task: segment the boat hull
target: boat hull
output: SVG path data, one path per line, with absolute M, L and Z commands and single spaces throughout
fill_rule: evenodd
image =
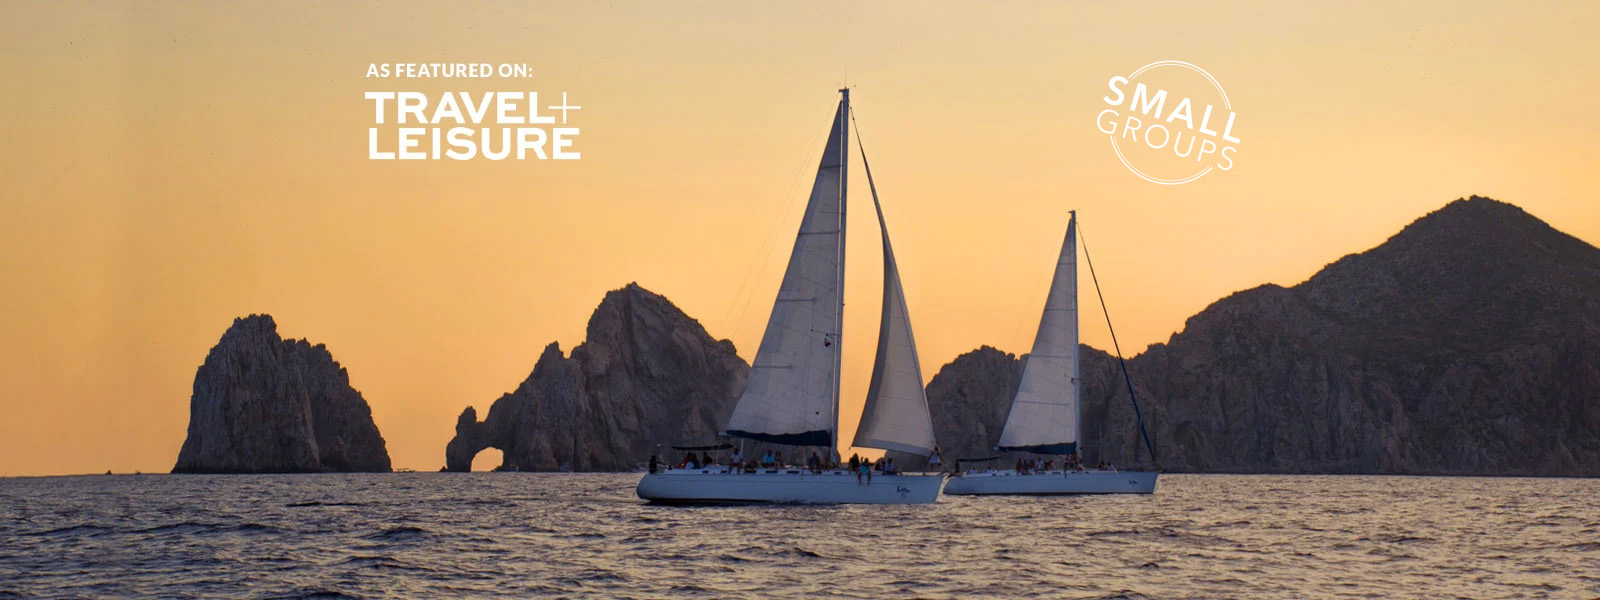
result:
M 1153 494 L 1159 473 L 1143 471 L 1107 471 L 1059 472 L 1020 475 L 1012 471 L 993 471 L 965 474 L 951 478 L 943 492 L 952 495 L 1068 495 L 1091 494 Z
M 816 474 L 801 470 L 764 470 L 758 473 L 731 473 L 718 469 L 705 470 L 672 470 L 644 475 L 635 490 L 640 498 L 657 504 L 750 504 L 773 503 L 804 504 L 925 504 L 936 502 L 944 480 L 943 475 L 892 475 L 874 474 L 869 485 L 864 478 L 858 484 L 856 474 L 840 471 L 828 471 Z

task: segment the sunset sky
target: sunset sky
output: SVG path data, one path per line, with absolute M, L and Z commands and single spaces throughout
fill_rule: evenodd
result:
M 979 344 L 1025 353 L 1033 335 L 1069 210 L 1076 208 L 1125 352 L 1134 354 L 1182 329 L 1186 318 L 1227 294 L 1269 282 L 1292 286 L 1341 256 L 1373 247 L 1424 213 L 1471 193 L 1507 201 L 1592 244 L 1600 241 L 1600 115 L 1593 98 L 1600 80 L 1599 3 L 1238 3 L 1204 7 L 1175 3 L 671 3 L 643 2 L 516 4 L 43 3 L 0 3 L 0 61 L 7 97 L 0 119 L 4 217 L 0 222 L 1 379 L 0 476 L 170 469 L 184 440 L 194 371 L 236 315 L 272 313 L 282 334 L 327 344 L 371 405 L 396 467 L 438 470 L 457 415 L 468 404 L 483 410 L 522 381 L 550 340 L 571 351 L 603 293 L 633 281 L 662 294 L 751 359 L 772 303 L 840 86 L 849 84 L 899 260 L 925 376 Z M 372 113 L 366 90 L 569 92 L 581 161 L 368 161 L 366 143 Z M 1242 141 L 1234 169 L 1170 188 L 1143 181 L 1124 168 L 1094 125 L 1109 78 L 1161 59 L 1199 64 L 1227 89 Z M 853 157 L 842 438 L 850 439 L 871 369 L 881 289 L 879 249 L 858 157 Z M 370 62 L 528 62 L 532 80 L 367 80 Z M 1083 342 L 1107 350 L 1111 344 L 1083 272 Z

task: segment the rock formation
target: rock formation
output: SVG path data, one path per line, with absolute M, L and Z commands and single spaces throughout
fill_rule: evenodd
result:
M 1164 469 L 1197 472 L 1359 473 L 1600 476 L 1600 249 L 1556 230 L 1513 205 L 1473 196 L 1421 218 L 1373 250 L 1344 257 L 1294 288 L 1266 285 L 1233 294 L 1187 320 L 1184 330 L 1127 362 Z M 941 368 L 927 389 L 936 427 L 947 458 L 990 454 L 1021 373 L 1020 360 L 985 347 Z M 1087 457 L 1127 463 L 1142 453 L 1127 392 L 1113 357 L 1085 347 L 1081 360 Z
M 267 315 L 254 315 L 234 321 L 197 372 L 193 386 L 188 432 L 173 473 L 260 473 L 345 471 L 390 472 L 390 463 L 385 444 L 360 393 L 350 386 L 348 375 L 323 345 L 311 345 L 305 340 L 281 340 L 273 318 Z
M 748 368 L 729 341 L 712 339 L 700 324 L 660 296 L 634 284 L 608 293 L 589 319 L 585 341 L 565 357 L 557 344 L 548 345 L 528 378 L 518 388 L 495 401 L 482 422 L 472 406 L 465 409 L 456 423 L 456 435 L 446 447 L 446 470 L 469 471 L 473 457 L 486 446 L 502 450 L 505 468 L 528 470 L 616 471 L 632 469 L 645 463 L 657 443 L 709 443 L 729 416 L 744 384 Z

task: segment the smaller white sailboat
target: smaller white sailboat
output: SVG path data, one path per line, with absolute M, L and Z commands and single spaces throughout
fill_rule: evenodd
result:
M 1070 217 L 1067 231 L 1034 344 L 1024 364 L 1023 376 L 996 449 L 1001 451 L 1053 455 L 1074 458 L 1082 456 L 1079 371 L 1076 248 L 1076 211 Z M 1158 474 L 1153 471 L 1124 471 L 1113 468 L 1089 469 L 1063 465 L 1061 469 L 1020 472 L 1013 469 L 967 471 L 953 476 L 943 491 L 952 495 L 1056 495 L 1134 493 L 1149 494 L 1155 491 Z
M 844 263 L 850 110 L 848 89 L 842 93 L 810 197 L 774 306 L 746 383 L 724 432 L 728 436 L 777 444 L 821 448 L 822 463 L 833 462 L 837 431 L 844 275 Z M 902 504 L 936 502 L 944 479 L 940 474 L 863 473 L 834 467 L 687 465 L 655 471 L 643 476 L 635 490 L 640 498 L 660 504 L 779 503 L 841 503 Z M 872 379 L 854 446 L 906 452 L 928 456 L 936 446 L 904 296 L 886 225 L 863 153 L 862 157 L 882 233 L 884 272 L 882 318 Z

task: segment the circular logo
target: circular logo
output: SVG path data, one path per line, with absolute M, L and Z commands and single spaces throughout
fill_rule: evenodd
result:
M 1225 91 L 1217 80 L 1202 68 L 1188 62 L 1171 60 L 1150 63 L 1125 76 L 1114 76 L 1108 80 L 1109 94 L 1102 99 L 1110 106 L 1097 114 L 1097 130 L 1106 135 L 1119 161 L 1133 173 L 1146 181 L 1163 185 L 1177 185 L 1197 180 L 1216 170 L 1227 171 L 1234 167 L 1240 140 L 1235 136 L 1236 114 Z

